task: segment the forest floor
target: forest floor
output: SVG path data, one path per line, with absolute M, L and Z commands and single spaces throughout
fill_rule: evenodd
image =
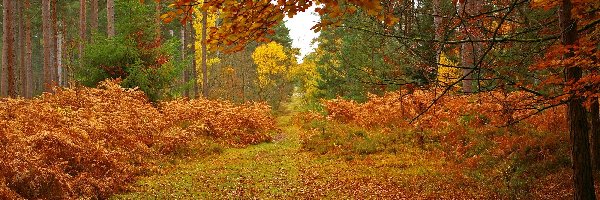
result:
M 420 152 L 408 150 L 400 154 L 391 154 L 387 153 L 364 155 L 324 155 L 304 150 L 299 136 L 300 128 L 291 124 L 289 115 L 278 117 L 278 124 L 282 131 L 275 138 L 273 142 L 254 145 L 243 148 L 229 148 L 218 154 L 193 157 L 178 161 L 162 173 L 145 177 L 138 181 L 130 193 L 117 195 L 112 199 L 281 199 L 331 199 L 335 198 L 350 199 L 370 199 L 431 198 L 476 197 L 483 193 L 480 188 L 452 182 L 457 177 L 442 175 L 439 169 L 443 169 L 444 161 L 438 160 Z

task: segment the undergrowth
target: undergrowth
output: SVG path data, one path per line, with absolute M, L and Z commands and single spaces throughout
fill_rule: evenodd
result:
M 162 103 L 157 107 L 153 106 L 142 91 L 121 88 L 116 81 L 102 82 L 99 89 L 88 88 L 58 89 L 53 93 L 47 93 L 33 100 L 17 99 L 0 99 L 0 199 L 61 199 L 84 198 L 105 199 L 113 194 L 124 190 L 139 176 L 158 168 L 157 164 L 172 157 L 183 157 L 195 154 L 212 154 L 222 152 L 225 146 L 241 146 L 259 143 L 272 140 L 268 132 L 277 131 L 268 106 L 259 103 L 238 105 L 223 101 L 197 100 L 178 100 Z
M 410 123 L 425 107 L 434 96 L 428 92 L 418 91 L 411 94 L 404 94 L 400 91 L 380 96 L 371 96 L 368 102 L 360 104 L 350 100 L 338 99 L 324 101 L 323 105 L 328 112 L 324 115 L 320 112 L 305 112 L 297 114 L 293 121 L 303 129 L 301 136 L 302 148 L 319 155 L 336 156 L 350 160 L 358 158 L 366 159 L 376 156 L 398 157 L 404 154 L 414 153 L 429 157 L 430 161 L 443 160 L 444 164 L 434 171 L 425 173 L 423 179 L 436 180 L 440 174 L 450 178 L 445 184 L 461 186 L 473 183 L 486 188 L 481 191 L 483 198 L 547 198 L 550 193 L 552 198 L 568 198 L 572 189 L 568 182 L 555 177 L 568 177 L 570 163 L 564 107 L 553 108 L 515 124 L 511 124 L 515 120 L 527 116 L 531 111 L 518 109 L 523 103 L 510 103 L 512 99 L 523 99 L 521 93 L 485 93 L 469 95 L 451 95 L 442 99 L 433 107 L 415 121 Z M 553 190 L 539 190 L 546 184 L 557 185 Z

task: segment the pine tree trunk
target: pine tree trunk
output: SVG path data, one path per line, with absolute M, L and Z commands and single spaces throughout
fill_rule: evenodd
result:
M 3 20 L 2 27 L 3 31 L 2 38 L 2 61 L 0 73 L 0 97 L 6 97 L 8 94 L 8 87 L 7 70 L 9 59 L 8 47 L 9 43 L 8 42 L 10 34 L 9 28 L 10 22 L 10 11 L 9 6 L 3 6 L 2 9 L 3 14 L 2 16 Z M 9 0 L 3 0 L 3 5 L 9 5 Z
M 203 81 L 202 93 L 204 98 L 208 98 L 208 82 L 207 61 L 207 32 L 207 21 L 208 15 L 207 11 L 203 11 L 202 28 L 202 65 Z
M 190 33 L 192 48 L 191 46 L 192 65 L 190 73 L 191 80 L 193 83 L 193 95 L 190 97 L 193 98 L 198 97 L 199 92 L 198 81 L 197 77 L 198 77 L 197 71 L 196 52 L 197 54 L 196 47 L 196 34 L 195 29 L 193 25 L 193 23 L 190 19 L 191 33 L 191 35 Z
M 592 165 L 596 171 L 600 171 L 600 115 L 599 111 L 600 107 L 598 98 L 595 98 L 592 100 L 592 104 L 590 108 L 591 112 L 590 111 L 591 117 L 591 132 L 590 130 L 591 140 L 592 160 L 593 164 Z
M 184 71 L 186 79 L 186 83 L 190 83 L 192 75 L 192 69 L 195 65 L 194 43 L 195 43 L 193 35 L 194 34 L 193 29 L 194 29 L 192 20 L 190 20 L 190 21 L 186 23 L 186 51 L 188 59 L 189 60 L 186 65 L 186 70 Z M 187 93 L 186 97 L 193 98 L 192 93 L 193 88 L 191 88 L 187 87 L 186 91 Z
M 94 33 L 98 31 L 98 13 L 99 11 L 98 0 L 91 0 L 91 5 L 90 12 L 91 10 L 90 17 L 90 24 L 91 32 Z
M 185 23 L 184 25 L 183 23 L 181 30 L 180 29 L 181 37 L 181 59 L 184 63 L 186 59 L 186 50 L 187 52 L 186 43 L 186 33 L 187 23 Z M 189 83 L 188 72 L 187 74 L 188 68 L 189 66 L 184 64 L 184 68 L 182 71 L 182 82 L 184 86 Z M 184 87 L 183 96 L 189 97 L 189 88 L 185 87 Z
M 433 0 L 433 5 L 434 25 L 434 32 L 435 47 L 435 64 L 434 68 L 437 73 L 438 69 L 438 68 L 440 60 L 440 56 L 442 49 L 442 45 L 444 45 L 440 42 L 442 38 L 442 30 L 441 23 L 442 25 L 441 8 L 441 0 Z
M 86 35 L 86 28 L 87 24 L 86 19 L 87 15 L 86 14 L 86 0 L 80 0 L 79 24 L 79 43 L 78 47 L 79 55 L 79 63 L 81 68 L 83 66 L 84 58 L 84 47 L 86 40 L 87 42 Z
M 461 63 L 463 75 L 464 78 L 462 82 L 462 89 L 464 93 L 473 93 L 473 71 L 475 68 L 478 56 L 478 52 L 480 48 L 478 43 L 474 42 L 470 42 L 461 44 Z M 468 30 L 471 26 L 475 27 L 475 25 L 468 25 L 469 18 L 479 13 L 481 9 L 482 5 L 482 1 L 462 1 L 459 10 L 459 14 L 466 25 L 462 27 L 462 31 L 465 38 L 472 40 L 478 40 L 477 34 Z
M 1 94 L 0 96 L 4 97 L 8 96 L 11 97 L 15 97 L 15 80 L 14 67 L 16 63 L 15 46 L 14 47 L 15 37 L 15 8 L 16 2 L 11 0 L 3 0 L 3 28 L 2 59 L 1 84 Z
M 595 195 L 590 153 L 586 110 L 583 104 L 583 98 L 575 95 L 568 103 L 568 109 L 569 131 L 572 143 L 573 178 L 574 186 L 574 199 L 581 200 L 595 199 Z M 572 5 L 570 0 L 562 0 L 559 12 L 559 20 L 561 36 L 561 43 L 564 45 L 573 45 L 577 39 L 577 25 L 576 21 L 572 19 L 571 11 Z M 565 70 L 567 82 L 575 82 L 582 77 L 582 68 L 575 66 L 570 66 Z M 564 55 L 565 59 L 573 56 L 572 51 Z
M 107 34 L 109 38 L 111 38 L 115 36 L 115 24 L 114 19 L 115 21 L 114 10 L 114 0 L 107 0 Z
M 44 82 L 43 80 L 44 91 L 49 92 L 51 91 L 52 77 L 52 72 L 54 60 L 52 55 L 53 39 L 52 35 L 53 31 L 52 23 L 51 18 L 51 0 L 42 0 L 42 25 L 43 33 L 44 63 L 43 67 L 44 75 Z
M 70 69 L 72 65 L 70 53 L 68 45 L 71 39 L 68 37 L 69 35 L 67 31 L 68 30 L 64 18 L 61 18 L 60 24 L 63 25 L 62 28 L 60 37 L 61 41 L 59 46 L 61 51 L 60 56 L 61 61 L 60 59 L 61 68 L 63 68 L 58 72 L 60 73 L 62 78 L 61 83 L 62 86 L 65 87 L 69 86 L 70 81 L 71 81 L 70 77 L 71 77 L 69 70 Z M 89 40 L 89 36 L 86 36 L 87 40 Z M 66 61 L 68 62 L 63 62 Z
M 59 36 L 58 38 L 59 32 L 58 20 L 57 5 L 57 0 L 52 0 L 52 22 L 53 30 L 52 34 L 53 40 L 53 62 L 54 62 L 52 66 L 52 76 L 53 86 L 57 86 L 60 82 L 59 81 L 59 73 L 58 69 L 59 65 L 62 65 L 58 62 L 60 61 L 58 53 L 59 53 L 58 49 L 60 44 L 59 43 Z
M 25 77 L 26 73 L 25 64 L 26 55 L 25 42 L 25 27 L 24 16 L 25 18 L 24 11 L 24 2 L 19 0 L 18 5 L 18 18 L 17 16 L 18 24 L 18 43 L 17 41 L 19 58 L 18 71 L 19 76 L 18 81 L 18 95 L 24 97 L 25 97 L 25 92 L 26 82 Z
M 25 16 L 23 19 L 25 20 L 25 44 L 24 48 L 26 52 L 25 54 L 24 67 L 26 72 L 24 84 L 26 85 L 24 93 L 26 98 L 30 98 L 33 97 L 33 84 L 32 53 L 33 49 L 32 48 L 32 40 L 31 21 L 31 17 L 29 11 L 31 7 L 30 0 L 25 0 L 25 9 L 28 12 L 24 12 Z
M 56 52 L 57 64 L 57 84 L 62 87 L 66 86 L 65 85 L 64 78 L 64 68 L 62 60 L 63 56 L 63 43 L 64 39 L 62 30 L 57 33 L 57 48 Z

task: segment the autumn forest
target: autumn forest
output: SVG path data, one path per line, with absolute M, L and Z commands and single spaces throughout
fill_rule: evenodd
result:
M 2 0 L 0 92 L 0 199 L 439 199 L 596 199 L 600 192 L 600 5 L 596 0 L 192 0 Z M 306 16 L 319 19 L 310 25 L 292 21 Z M 314 39 L 300 40 L 310 33 L 318 33 Z

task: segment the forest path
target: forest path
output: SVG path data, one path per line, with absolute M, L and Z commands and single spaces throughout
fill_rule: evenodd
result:
M 226 149 L 223 153 L 192 161 L 178 164 L 171 173 L 143 178 L 139 183 L 139 191 L 116 197 L 118 199 L 144 199 L 148 198 L 169 199 L 229 199 L 268 198 L 291 197 L 303 192 L 301 180 L 302 166 L 309 159 L 309 155 L 300 151 L 300 144 L 294 127 L 284 125 L 281 135 L 276 137 L 276 141 L 249 146 L 245 148 L 234 148 Z
M 398 154 L 346 155 L 323 155 L 302 149 L 300 134 L 303 130 L 291 122 L 297 106 L 293 96 L 291 103 L 286 105 L 288 112 L 277 117 L 277 125 L 281 130 L 280 134 L 274 136 L 273 142 L 254 145 L 243 148 L 227 148 L 221 153 L 179 161 L 168 168 L 168 172 L 141 178 L 132 192 L 115 196 L 110 199 L 403 199 L 439 197 L 439 193 L 444 193 L 439 186 L 446 181 L 444 176 L 436 175 L 439 164 L 420 152 L 408 149 Z M 452 196 L 461 195 L 456 193 L 448 193 Z M 431 176 L 437 177 L 432 181 Z
M 249 146 L 245 148 L 234 148 L 226 149 L 223 153 L 176 164 L 170 172 L 142 178 L 135 187 L 134 192 L 115 196 L 112 199 L 283 199 L 328 199 L 346 197 L 342 199 L 355 198 L 363 199 L 387 197 L 392 198 L 406 197 L 400 186 L 390 179 L 389 173 L 382 172 L 380 168 L 370 166 L 372 160 L 363 161 L 368 163 L 359 164 L 351 162 L 346 162 L 346 158 L 330 157 L 318 155 L 302 150 L 299 135 L 298 127 L 291 125 L 289 116 L 278 117 L 278 122 L 283 132 L 272 142 Z

